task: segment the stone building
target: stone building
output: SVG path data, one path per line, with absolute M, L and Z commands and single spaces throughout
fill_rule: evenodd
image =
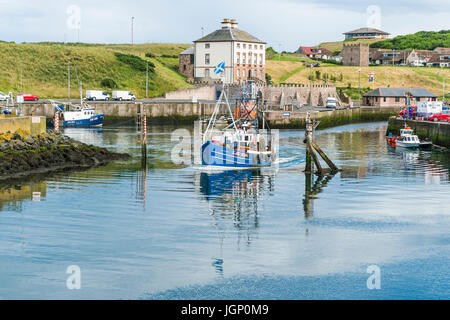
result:
M 419 88 L 379 88 L 374 90 L 363 95 L 363 99 L 364 105 L 371 106 L 385 107 L 402 106 L 406 106 L 406 99 L 408 96 L 411 97 L 410 105 L 416 105 L 418 101 L 436 101 L 437 95 L 434 94 L 425 89 Z
M 185 76 L 190 80 L 194 78 L 194 47 L 190 47 L 184 51 L 179 54 L 179 73 Z
M 369 66 L 369 44 L 344 44 L 343 48 L 341 52 L 343 66 Z
M 386 32 L 373 28 L 360 28 L 355 30 L 344 33 L 345 37 L 345 39 L 382 39 L 387 38 L 390 34 Z
M 265 55 L 266 43 L 244 31 L 239 29 L 237 21 L 233 19 L 224 19 L 221 28 L 195 41 L 194 42 L 193 53 L 194 57 L 193 76 L 195 80 L 204 81 L 210 80 L 217 81 L 221 81 L 226 84 L 239 83 L 252 79 L 265 80 Z M 181 63 L 181 59 L 186 62 L 188 58 L 180 56 L 180 67 L 183 74 L 186 64 L 186 69 L 191 75 L 190 65 L 186 63 Z M 186 54 L 191 54 L 190 51 Z

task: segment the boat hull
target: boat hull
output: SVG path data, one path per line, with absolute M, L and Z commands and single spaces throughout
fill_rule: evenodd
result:
M 66 127 L 101 127 L 103 123 L 104 115 L 105 114 L 98 114 L 85 119 L 80 119 L 64 121 L 63 126 Z
M 258 168 L 271 166 L 272 162 L 272 156 L 267 154 L 249 153 L 244 150 L 232 148 L 215 144 L 210 141 L 208 141 L 202 145 L 202 165 L 235 168 Z

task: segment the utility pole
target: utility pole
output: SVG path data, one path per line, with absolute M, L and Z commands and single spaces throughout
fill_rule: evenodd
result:
M 201 29 L 202 39 L 204 36 L 204 29 L 202 26 Z
M 362 103 L 361 102 L 361 95 L 360 93 L 361 83 L 360 79 L 361 81 L 361 68 L 359 68 L 358 71 L 359 76 L 357 77 L 359 78 L 358 81 L 358 91 L 359 101 L 359 105 L 360 107 Z
M 131 17 L 131 43 L 133 46 L 134 42 L 134 31 L 133 29 L 134 25 L 133 27 L 135 17 L 133 17 L 135 16 Z
M 20 94 L 24 93 L 23 92 L 23 87 L 22 85 L 23 81 L 22 83 L 23 79 L 23 64 L 21 60 L 21 66 L 20 81 Z
M 68 60 L 68 100 L 71 101 L 70 90 L 70 57 Z
M 312 71 L 313 65 L 314 64 L 310 63 L 310 94 L 309 92 L 310 105 L 312 108 Z
M 149 64 L 148 63 L 148 59 L 147 61 L 146 76 L 146 99 L 148 99 L 148 68 Z

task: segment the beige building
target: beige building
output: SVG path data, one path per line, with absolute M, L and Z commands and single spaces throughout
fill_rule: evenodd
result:
M 220 80 L 226 84 L 237 83 L 252 79 L 265 80 L 265 55 L 266 43 L 244 31 L 239 29 L 237 21 L 233 19 L 224 19 L 221 28 L 195 41 L 194 49 L 194 57 L 193 78 L 199 80 Z

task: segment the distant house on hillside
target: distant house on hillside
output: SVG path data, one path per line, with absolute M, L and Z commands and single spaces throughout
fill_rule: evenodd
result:
M 441 54 L 450 54 L 450 48 L 440 47 L 436 47 L 433 51 L 434 53 Z
M 430 67 L 434 67 L 449 68 L 450 66 L 450 54 L 440 54 L 436 53 L 431 56 L 426 65 Z
M 373 28 L 360 28 L 355 30 L 343 33 L 345 35 L 345 39 L 383 39 L 387 38 L 390 34 L 386 32 Z
M 298 50 L 294 53 L 302 54 L 310 58 L 317 59 L 330 59 L 332 58 L 332 54 L 328 49 L 324 48 L 314 47 L 310 47 L 300 46 Z
M 363 103 L 368 106 L 388 107 L 395 106 L 406 106 L 406 97 L 410 96 L 412 101 L 410 102 L 412 103 L 420 101 L 436 101 L 437 95 L 434 94 L 425 89 L 419 88 L 411 88 L 407 89 L 403 88 L 379 88 L 374 90 L 363 95 Z

